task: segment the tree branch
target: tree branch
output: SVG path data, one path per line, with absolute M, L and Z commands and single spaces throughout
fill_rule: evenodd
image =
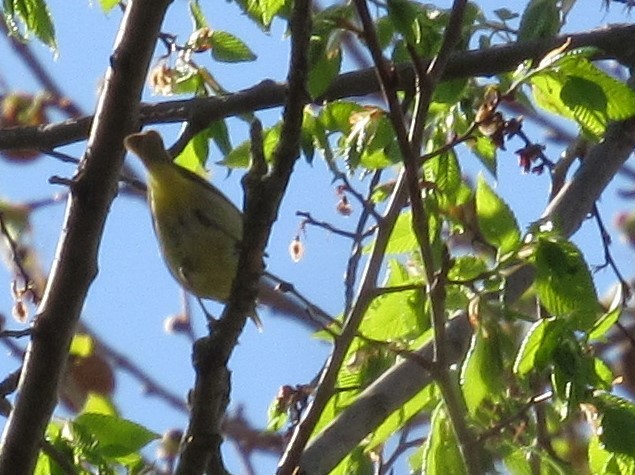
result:
M 155 43 L 169 0 L 136 0 L 128 4 L 106 76 L 105 84 L 97 109 L 86 152 L 71 186 L 67 209 L 54 263 L 33 329 L 34 333 L 28 350 L 20 383 L 20 393 L 4 431 L 0 456 L 0 475 L 29 475 L 33 472 L 39 449 L 39 444 L 57 401 L 57 388 L 67 357 L 68 349 L 89 287 L 97 272 L 97 254 L 108 210 L 116 192 L 118 175 L 123 161 L 123 138 L 135 128 L 138 110 L 138 103 Z
M 622 63 L 628 63 L 635 54 L 635 25 L 615 25 L 583 33 L 561 36 L 548 40 L 498 46 L 487 49 L 453 53 L 442 76 L 442 80 L 478 76 L 490 76 L 512 70 L 524 60 L 541 56 L 552 49 L 562 45 L 567 38 L 571 38 L 571 48 L 591 46 L 600 49 L 596 59 L 615 59 Z M 143 125 L 153 124 L 191 122 L 191 134 L 206 127 L 212 121 L 249 112 L 283 106 L 286 85 L 268 79 L 250 88 L 224 96 L 171 101 L 141 105 L 140 120 Z M 83 140 L 88 136 L 93 117 L 83 118 L 35 127 L 19 127 L 0 131 L 0 150 L 30 147 L 44 149 L 51 149 Z M 364 96 L 378 92 L 380 88 L 373 68 L 339 75 L 322 98 L 315 99 L 317 104 L 342 98 Z M 413 88 L 414 72 L 412 65 L 404 64 L 398 67 L 399 89 Z M 186 144 L 179 143 L 171 149 L 172 155 Z M 421 63 L 426 69 L 429 65 L 429 61 L 425 60 Z
M 246 189 L 244 228 L 237 274 L 234 281 L 229 301 L 220 320 L 214 325 L 213 332 L 207 337 L 197 341 L 194 351 L 194 364 L 196 372 L 196 382 L 192 397 L 192 415 L 176 475 L 186 475 L 202 473 L 219 474 L 226 473 L 220 452 L 222 424 L 229 401 L 229 372 L 227 364 L 244 326 L 248 314 L 253 312 L 257 290 L 257 283 L 263 272 L 263 254 L 270 236 L 271 228 L 277 217 L 279 207 L 292 173 L 293 167 L 300 154 L 300 139 L 304 106 L 307 102 L 306 85 L 308 70 L 308 50 L 311 27 L 311 13 L 310 0 L 296 0 L 293 5 L 293 11 L 290 24 L 291 34 L 291 57 L 288 76 L 288 87 L 280 141 L 275 150 L 272 170 L 267 174 L 267 166 L 261 153 L 254 153 L 252 166 L 244 181 Z M 252 137 L 259 139 L 259 129 L 257 123 L 252 129 Z

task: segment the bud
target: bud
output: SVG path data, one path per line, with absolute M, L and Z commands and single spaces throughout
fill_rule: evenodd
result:
M 183 437 L 183 432 L 178 429 L 170 429 L 163 434 L 157 452 L 157 458 L 165 460 L 175 459 L 179 455 L 180 444 Z
M 289 253 L 293 262 L 297 263 L 303 258 L 304 252 L 304 247 L 300 239 L 299 235 L 296 235 L 292 241 L 289 246 Z

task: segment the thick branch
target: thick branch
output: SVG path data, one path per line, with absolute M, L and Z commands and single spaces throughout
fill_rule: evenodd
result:
M 635 54 L 635 25 L 617 25 L 589 32 L 558 37 L 549 40 L 499 46 L 483 50 L 453 53 L 441 78 L 447 80 L 461 77 L 490 76 L 515 69 L 523 60 L 539 57 L 554 48 L 562 45 L 567 38 L 571 38 L 571 48 L 591 46 L 600 49 L 597 59 L 614 59 L 627 64 Z M 286 84 L 265 80 L 251 88 L 221 97 L 201 98 L 142 105 L 141 111 L 141 124 L 176 123 L 191 121 L 199 129 L 216 120 L 249 112 L 283 106 Z M 36 127 L 20 127 L 0 131 L 0 150 L 27 147 L 49 149 L 83 140 L 87 137 L 92 117 L 85 118 Z M 379 85 L 374 68 L 342 74 L 338 77 L 318 103 L 342 98 L 368 95 L 379 91 Z M 411 65 L 401 65 L 399 69 L 399 88 L 411 88 L 414 83 L 414 72 Z M 423 61 L 422 66 L 427 68 L 430 61 Z
M 252 145 L 256 150 L 252 152 L 252 167 L 245 179 L 246 193 L 244 227 L 238 270 L 229 300 L 221 318 L 209 336 L 197 341 L 194 352 L 194 364 L 196 371 L 196 382 L 192 397 L 192 414 L 176 475 L 186 475 L 203 473 L 220 474 L 226 473 L 220 453 L 222 424 L 229 401 L 229 372 L 227 364 L 244 326 L 248 314 L 253 311 L 257 290 L 257 283 L 263 272 L 263 255 L 285 191 L 289 182 L 295 162 L 299 156 L 303 110 L 307 100 L 306 85 L 308 66 L 308 50 L 311 27 L 310 0 L 295 0 L 291 22 L 291 58 L 288 77 L 289 85 L 283 115 L 281 139 L 274 153 L 273 167 L 268 174 L 263 152 L 257 148 L 262 146 L 260 123 L 252 124 Z
M 0 456 L 0 475 L 30 475 L 33 471 L 43 434 L 57 401 L 57 388 L 67 356 L 68 349 L 89 287 L 97 272 L 97 254 L 108 210 L 116 191 L 118 177 L 123 158 L 123 137 L 132 131 L 136 124 L 138 102 L 155 43 L 169 0 L 136 0 L 129 2 L 106 76 L 106 80 L 90 135 L 88 147 L 77 174 L 72 183 L 64 222 L 53 266 L 33 330 L 33 338 L 28 350 L 20 383 L 20 393 L 3 434 Z

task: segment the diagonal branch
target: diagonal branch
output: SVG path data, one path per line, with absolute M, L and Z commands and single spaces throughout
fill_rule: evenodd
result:
M 33 472 L 43 434 L 56 404 L 58 385 L 67 356 L 68 349 L 90 285 L 97 273 L 97 256 L 108 210 L 116 192 L 118 175 L 123 161 L 123 137 L 135 129 L 138 110 L 138 104 L 154 46 L 169 0 L 136 0 L 129 3 L 122 21 L 121 31 L 116 41 L 92 128 L 86 153 L 71 185 L 66 214 L 54 263 L 33 329 L 33 336 L 28 350 L 20 383 L 20 393 L 4 431 L 0 456 L 0 475 L 29 475 Z
M 215 325 L 210 335 L 196 342 L 193 356 L 196 373 L 196 383 L 192 395 L 192 413 L 176 475 L 197 474 L 204 472 L 218 474 L 226 473 L 220 451 L 222 439 L 222 424 L 230 398 L 228 361 L 238 341 L 248 314 L 253 311 L 257 290 L 257 283 L 263 272 L 263 255 L 284 194 L 292 174 L 293 167 L 300 153 L 300 141 L 303 112 L 307 100 L 306 85 L 308 70 L 308 51 L 311 28 L 311 0 L 296 0 L 293 5 L 292 17 L 290 22 L 291 36 L 291 55 L 281 137 L 273 155 L 273 165 L 268 174 L 262 151 L 252 152 L 252 166 L 244 181 L 246 190 L 244 228 L 237 274 L 234 281 L 230 298 L 221 318 Z M 261 141 L 260 124 L 256 121 L 252 126 L 252 147 L 256 149 Z

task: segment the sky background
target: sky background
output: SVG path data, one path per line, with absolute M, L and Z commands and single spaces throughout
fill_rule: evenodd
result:
M 151 227 L 150 215 L 143 201 L 121 195 L 114 201 L 106 226 L 99 257 L 99 274 L 92 286 L 83 313 L 84 320 L 107 342 L 127 355 L 159 381 L 184 397 L 193 383 L 189 341 L 183 336 L 165 334 L 162 320 L 181 309 L 181 292 L 162 263 Z M 357 213 L 347 219 L 336 212 L 337 197 L 324 163 L 318 157 L 311 166 L 301 159 L 297 165 L 268 249 L 268 269 L 289 281 L 321 307 L 336 315 L 343 305 L 342 280 L 350 243 L 313 227 L 304 238 L 305 256 L 298 264 L 291 261 L 287 249 L 298 228 L 297 210 L 310 211 L 315 217 L 348 229 L 355 225 Z M 307 383 L 318 373 L 330 348 L 308 334 L 306 329 L 289 321 L 275 319 L 263 313 L 264 332 L 260 333 L 249 323 L 231 360 L 233 391 L 231 409 L 243 406 L 246 417 L 258 428 L 266 425 L 266 410 L 281 385 Z M 97 6 L 85 1 L 51 0 L 49 4 L 55 21 L 59 51 L 57 59 L 44 47 L 34 42 L 32 48 L 67 95 L 87 113 L 94 111 L 99 83 L 105 71 L 122 14 L 117 9 L 105 16 Z M 258 56 L 257 62 L 228 65 L 205 62 L 222 85 L 234 91 L 249 87 L 266 78 L 283 81 L 287 72 L 288 44 L 282 22 L 274 22 L 270 34 L 264 35 L 230 2 L 201 2 L 211 26 L 235 34 L 247 42 Z M 522 175 L 513 151 L 522 145 L 512 141 L 507 152 L 500 152 L 497 191 L 509 202 L 523 228 L 539 217 L 545 205 L 549 181 L 548 176 Z M 19 166 L 0 161 L 0 196 L 19 202 L 46 198 L 65 190 L 47 182 L 50 176 L 72 177 L 75 167 L 46 157 L 32 164 Z M 185 428 L 187 418 L 158 399 L 144 395 L 138 382 L 119 372 L 115 399 L 123 415 L 160 433 L 171 428 Z M 599 0 L 580 0 L 570 15 L 565 31 L 580 31 L 610 23 L 623 23 L 633 20 L 618 3 L 607 13 Z M 34 214 L 35 245 L 47 269 L 54 255 L 64 211 L 64 203 L 46 208 Z M 0 39 L 0 78 L 12 89 L 38 93 L 39 86 L 9 48 L 9 42 Z M 176 0 L 172 5 L 162 31 L 178 35 L 180 41 L 185 41 L 192 30 L 186 1 Z M 602 263 L 602 250 L 595 226 L 589 221 L 575 237 L 591 265 Z M 602 196 L 600 207 L 610 231 L 615 211 L 632 207 L 632 203 L 616 199 L 616 188 L 627 188 L 627 182 L 620 177 Z M 240 172 L 227 176 L 225 169 L 212 167 L 213 182 L 241 205 Z M 612 249 L 625 276 L 632 277 L 634 253 L 617 240 Z M 0 281 L 8 284 L 0 293 L 0 312 L 9 315 L 12 304 L 7 271 L 1 268 Z M 463 168 L 474 177 L 482 168 L 474 156 L 458 148 Z M 19 361 L 7 352 L 0 354 L 0 378 L 18 367 Z M 247 138 L 246 126 L 232 119 L 230 126 L 234 146 Z M 257 473 L 272 473 L 276 459 L 260 455 L 256 459 Z M 614 279 L 609 270 L 596 274 L 599 292 L 605 291 Z M 280 110 L 257 113 L 266 126 L 279 120 Z M 158 127 L 169 145 L 177 137 L 178 127 Z M 484 1 L 479 3 L 489 15 L 494 8 L 509 7 L 509 2 Z M 240 474 L 241 467 L 229 445 L 226 449 L 230 469 Z M 78 159 L 83 153 L 84 142 L 62 149 Z M 200 336 L 205 331 L 204 317 L 195 309 L 195 329 Z M 562 148 L 548 144 L 546 155 L 555 161 Z M 534 142 L 545 140 L 538 129 L 526 128 Z M 164 100 L 145 89 L 144 100 L 150 102 Z M 141 172 L 138 161 L 129 155 L 127 162 Z M 209 163 L 222 159 L 214 149 Z M 18 322 L 9 321 L 9 329 L 23 328 Z M 212 313 L 220 312 L 220 306 L 209 304 Z M 439 2 L 440 7 L 449 7 L 450 1 Z M 354 211 L 359 212 L 359 205 L 353 202 Z M 160 45 L 156 55 L 165 53 Z

